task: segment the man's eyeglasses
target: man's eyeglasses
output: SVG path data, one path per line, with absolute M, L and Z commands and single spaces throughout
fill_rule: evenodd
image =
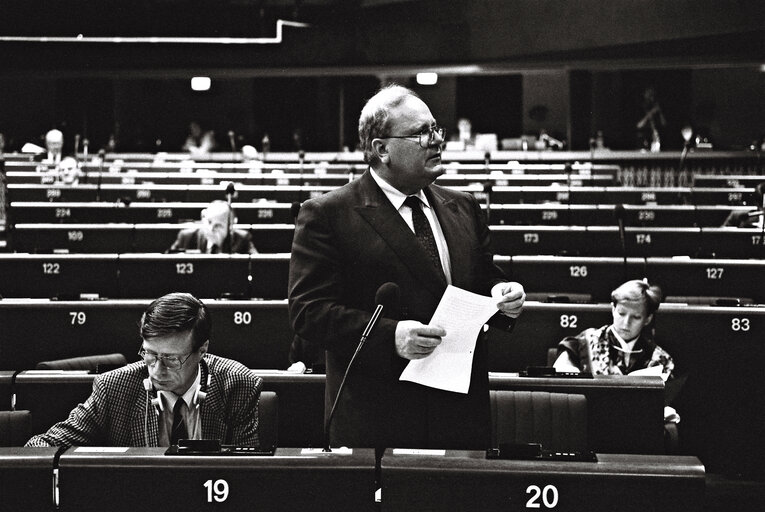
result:
M 178 356 L 163 356 L 148 352 L 144 349 L 140 349 L 138 354 L 143 360 L 147 366 L 154 366 L 160 360 L 164 366 L 169 369 L 174 370 L 180 369 L 183 365 L 190 357 L 194 352 L 190 353 L 186 357 L 182 359 Z
M 424 149 L 431 147 L 434 143 L 436 135 L 438 136 L 441 141 L 445 140 L 445 128 L 438 126 L 434 126 L 426 129 L 417 134 L 398 136 L 386 136 L 380 138 L 389 138 L 408 139 L 417 138 L 420 146 Z

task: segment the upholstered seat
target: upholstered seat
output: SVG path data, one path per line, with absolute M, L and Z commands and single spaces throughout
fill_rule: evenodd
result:
M 495 390 L 490 392 L 492 420 L 492 446 L 496 447 L 504 443 L 540 443 L 544 450 L 567 452 L 587 452 L 587 401 L 585 395 L 529 391 L 503 391 Z

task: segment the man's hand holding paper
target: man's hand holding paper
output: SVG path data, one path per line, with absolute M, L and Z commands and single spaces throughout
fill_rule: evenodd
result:
M 453 286 L 448 286 L 428 326 L 420 325 L 420 336 L 423 330 L 431 337 L 441 332 L 440 343 L 430 343 L 434 345 L 431 354 L 412 359 L 402 373 L 400 379 L 414 382 L 440 389 L 462 393 L 467 393 L 469 388 L 473 356 L 477 337 L 484 323 L 498 311 L 497 297 L 487 297 L 463 290 Z M 397 327 L 397 351 L 399 348 L 399 331 Z M 513 296 L 518 290 L 508 290 Z M 508 304 L 518 299 L 510 298 Z M 506 293 L 503 289 L 502 297 Z M 511 306 L 512 312 L 516 308 Z
M 446 331 L 441 327 L 426 325 L 414 320 L 400 321 L 397 325 L 395 333 L 396 347 L 397 354 L 403 358 L 411 360 L 420 359 L 428 356 L 441 344 L 443 336 L 446 336 Z

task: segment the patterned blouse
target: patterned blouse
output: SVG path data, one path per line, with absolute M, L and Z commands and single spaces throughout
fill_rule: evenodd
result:
M 654 342 L 651 336 L 647 334 L 648 328 L 644 330 L 636 341 L 630 355 L 628 364 L 625 366 L 625 353 L 619 349 L 620 345 L 608 324 L 599 328 L 589 328 L 577 335 L 564 338 L 559 344 L 559 351 L 565 350 L 569 352 L 571 359 L 581 371 L 590 371 L 593 375 L 626 375 L 633 371 L 644 368 L 658 366 L 663 366 L 662 373 L 671 375 L 674 368 L 674 363 L 671 356 Z

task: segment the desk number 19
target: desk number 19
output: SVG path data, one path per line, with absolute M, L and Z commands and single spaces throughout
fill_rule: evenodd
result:
M 226 480 L 222 479 L 215 480 L 217 481 L 208 480 L 203 484 L 207 491 L 207 502 L 212 504 L 213 500 L 219 503 L 223 502 L 227 499 L 229 492 L 229 486 Z

